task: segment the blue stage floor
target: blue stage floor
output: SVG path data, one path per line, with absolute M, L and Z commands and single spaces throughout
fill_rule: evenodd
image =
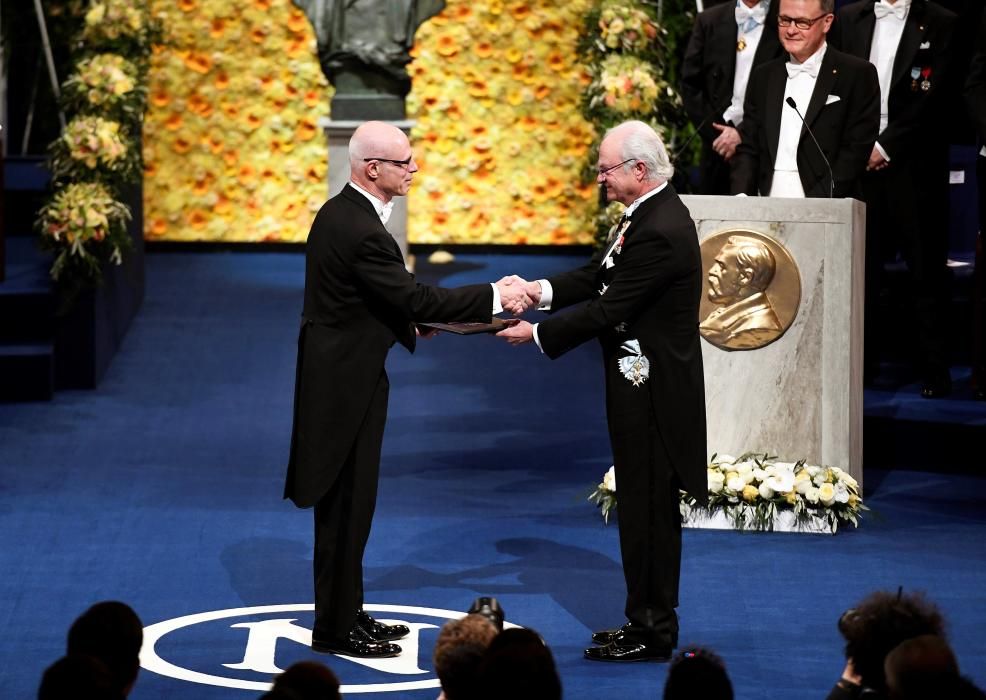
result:
M 395 347 L 388 364 L 392 393 L 378 509 L 366 557 L 367 603 L 384 617 L 418 624 L 418 650 L 380 668 L 313 654 L 301 643 L 311 621 L 311 515 L 280 499 L 290 431 L 296 336 L 305 266 L 301 254 L 158 253 L 147 256 L 147 301 L 98 391 L 61 393 L 50 403 L 0 405 L 0 697 L 33 698 L 43 669 L 62 654 L 67 627 L 90 603 L 111 598 L 129 602 L 157 636 L 155 670 L 143 670 L 132 699 L 255 699 L 275 668 L 316 657 L 335 669 L 351 695 L 379 688 L 367 698 L 435 698 L 431 668 L 431 649 L 444 611 L 464 611 L 479 594 L 498 597 L 510 622 L 539 630 L 554 651 L 568 699 L 659 697 L 666 665 L 607 666 L 581 659 L 591 631 L 622 621 L 623 590 L 616 526 L 606 526 L 584 497 L 609 465 L 597 348 L 590 344 L 552 363 L 531 347 L 512 348 L 489 337 L 441 337 L 421 343 L 414 357 Z M 725 658 L 739 699 L 824 698 L 844 666 L 836 622 L 841 612 L 875 588 L 923 590 L 944 609 L 962 670 L 986 686 L 986 477 L 955 473 L 957 465 L 928 463 L 928 470 L 867 471 L 867 501 L 874 511 L 859 530 L 824 536 L 686 531 L 682 575 L 681 642 L 708 644 Z M 565 255 L 464 255 L 445 269 L 421 266 L 421 277 L 452 285 L 494 279 L 509 272 L 532 276 L 564 270 L 580 261 Z M 959 421 L 974 425 L 986 407 L 965 401 Z M 968 445 L 968 460 L 985 467 L 981 441 Z M 905 410 L 937 411 L 930 401 Z M 387 693 L 378 684 L 402 684 Z

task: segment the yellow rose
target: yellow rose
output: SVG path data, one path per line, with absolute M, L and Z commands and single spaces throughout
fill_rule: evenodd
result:
M 742 491 L 742 496 L 744 500 L 748 502 L 752 502 L 756 500 L 759 496 L 759 492 L 758 488 L 752 485 L 746 485 Z
M 830 483 L 825 482 L 820 487 L 819 485 L 818 494 L 819 501 L 826 506 L 830 506 L 834 501 L 834 486 Z

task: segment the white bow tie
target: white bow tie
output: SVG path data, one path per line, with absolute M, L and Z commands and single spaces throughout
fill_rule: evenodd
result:
M 391 201 L 384 204 L 380 216 L 381 222 L 386 225 L 391 215 L 394 203 L 392 199 Z
M 811 61 L 800 64 L 796 64 L 791 62 L 786 63 L 786 67 L 789 79 L 801 74 L 809 75 L 812 79 L 817 78 L 819 71 L 819 62 Z
M 765 19 L 769 3 L 763 2 L 759 2 L 755 7 L 751 8 L 747 7 L 741 0 L 737 0 L 737 4 L 735 8 L 735 20 L 740 29 L 745 33 L 751 31 L 758 25 L 762 25 Z
M 880 0 L 874 4 L 874 13 L 876 18 L 879 19 L 893 14 L 897 19 L 901 20 L 905 19 L 907 12 L 909 3 L 903 2 L 903 0 L 899 0 L 895 4 L 891 4 L 882 0 Z

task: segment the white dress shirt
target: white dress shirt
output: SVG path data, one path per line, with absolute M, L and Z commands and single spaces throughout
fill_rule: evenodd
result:
M 802 120 L 794 109 L 787 104 L 787 97 L 793 98 L 801 115 L 805 114 L 816 84 L 818 73 L 828 45 L 823 42 L 822 46 L 800 66 L 804 69 L 786 80 L 778 143 L 771 189 L 769 196 L 774 197 L 804 198 L 805 195 L 798 170 L 797 153 L 803 127 Z M 793 59 L 790 64 L 797 66 Z
M 893 75 L 893 67 L 896 55 L 905 25 L 910 6 L 910 0 L 896 0 L 895 7 L 904 6 L 904 17 L 899 17 L 894 13 L 876 18 L 869 59 L 872 64 L 876 67 L 880 86 L 880 123 L 879 132 L 882 133 L 887 128 L 889 117 L 889 92 Z M 875 145 L 885 159 L 889 161 L 889 158 L 881 145 L 877 141 Z
M 744 26 L 737 25 L 737 47 L 741 41 L 745 44 L 744 49 L 736 51 L 736 61 L 731 102 L 722 115 L 724 124 L 730 122 L 737 126 L 743 121 L 743 106 L 748 82 L 753 63 L 754 56 L 763 33 L 764 26 L 762 20 L 748 31 L 744 31 Z M 762 0 L 753 8 L 763 7 L 765 15 L 769 2 Z M 737 0 L 741 4 L 743 0 Z

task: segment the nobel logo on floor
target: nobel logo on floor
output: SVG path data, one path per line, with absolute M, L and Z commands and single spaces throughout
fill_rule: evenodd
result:
M 187 682 L 256 691 L 268 690 L 273 677 L 295 662 L 315 656 L 310 649 L 314 606 L 310 604 L 284 604 L 209 611 L 170 619 L 145 627 L 140 665 L 146 670 Z M 394 692 L 440 687 L 440 683 L 431 665 L 431 654 L 438 631 L 446 621 L 463 617 L 465 612 L 404 605 L 368 604 L 363 607 L 384 623 L 408 625 L 412 633 L 400 642 L 404 652 L 395 658 L 373 659 L 317 655 L 319 659 L 329 663 L 343 681 L 341 693 Z M 517 626 L 506 622 L 504 628 Z

